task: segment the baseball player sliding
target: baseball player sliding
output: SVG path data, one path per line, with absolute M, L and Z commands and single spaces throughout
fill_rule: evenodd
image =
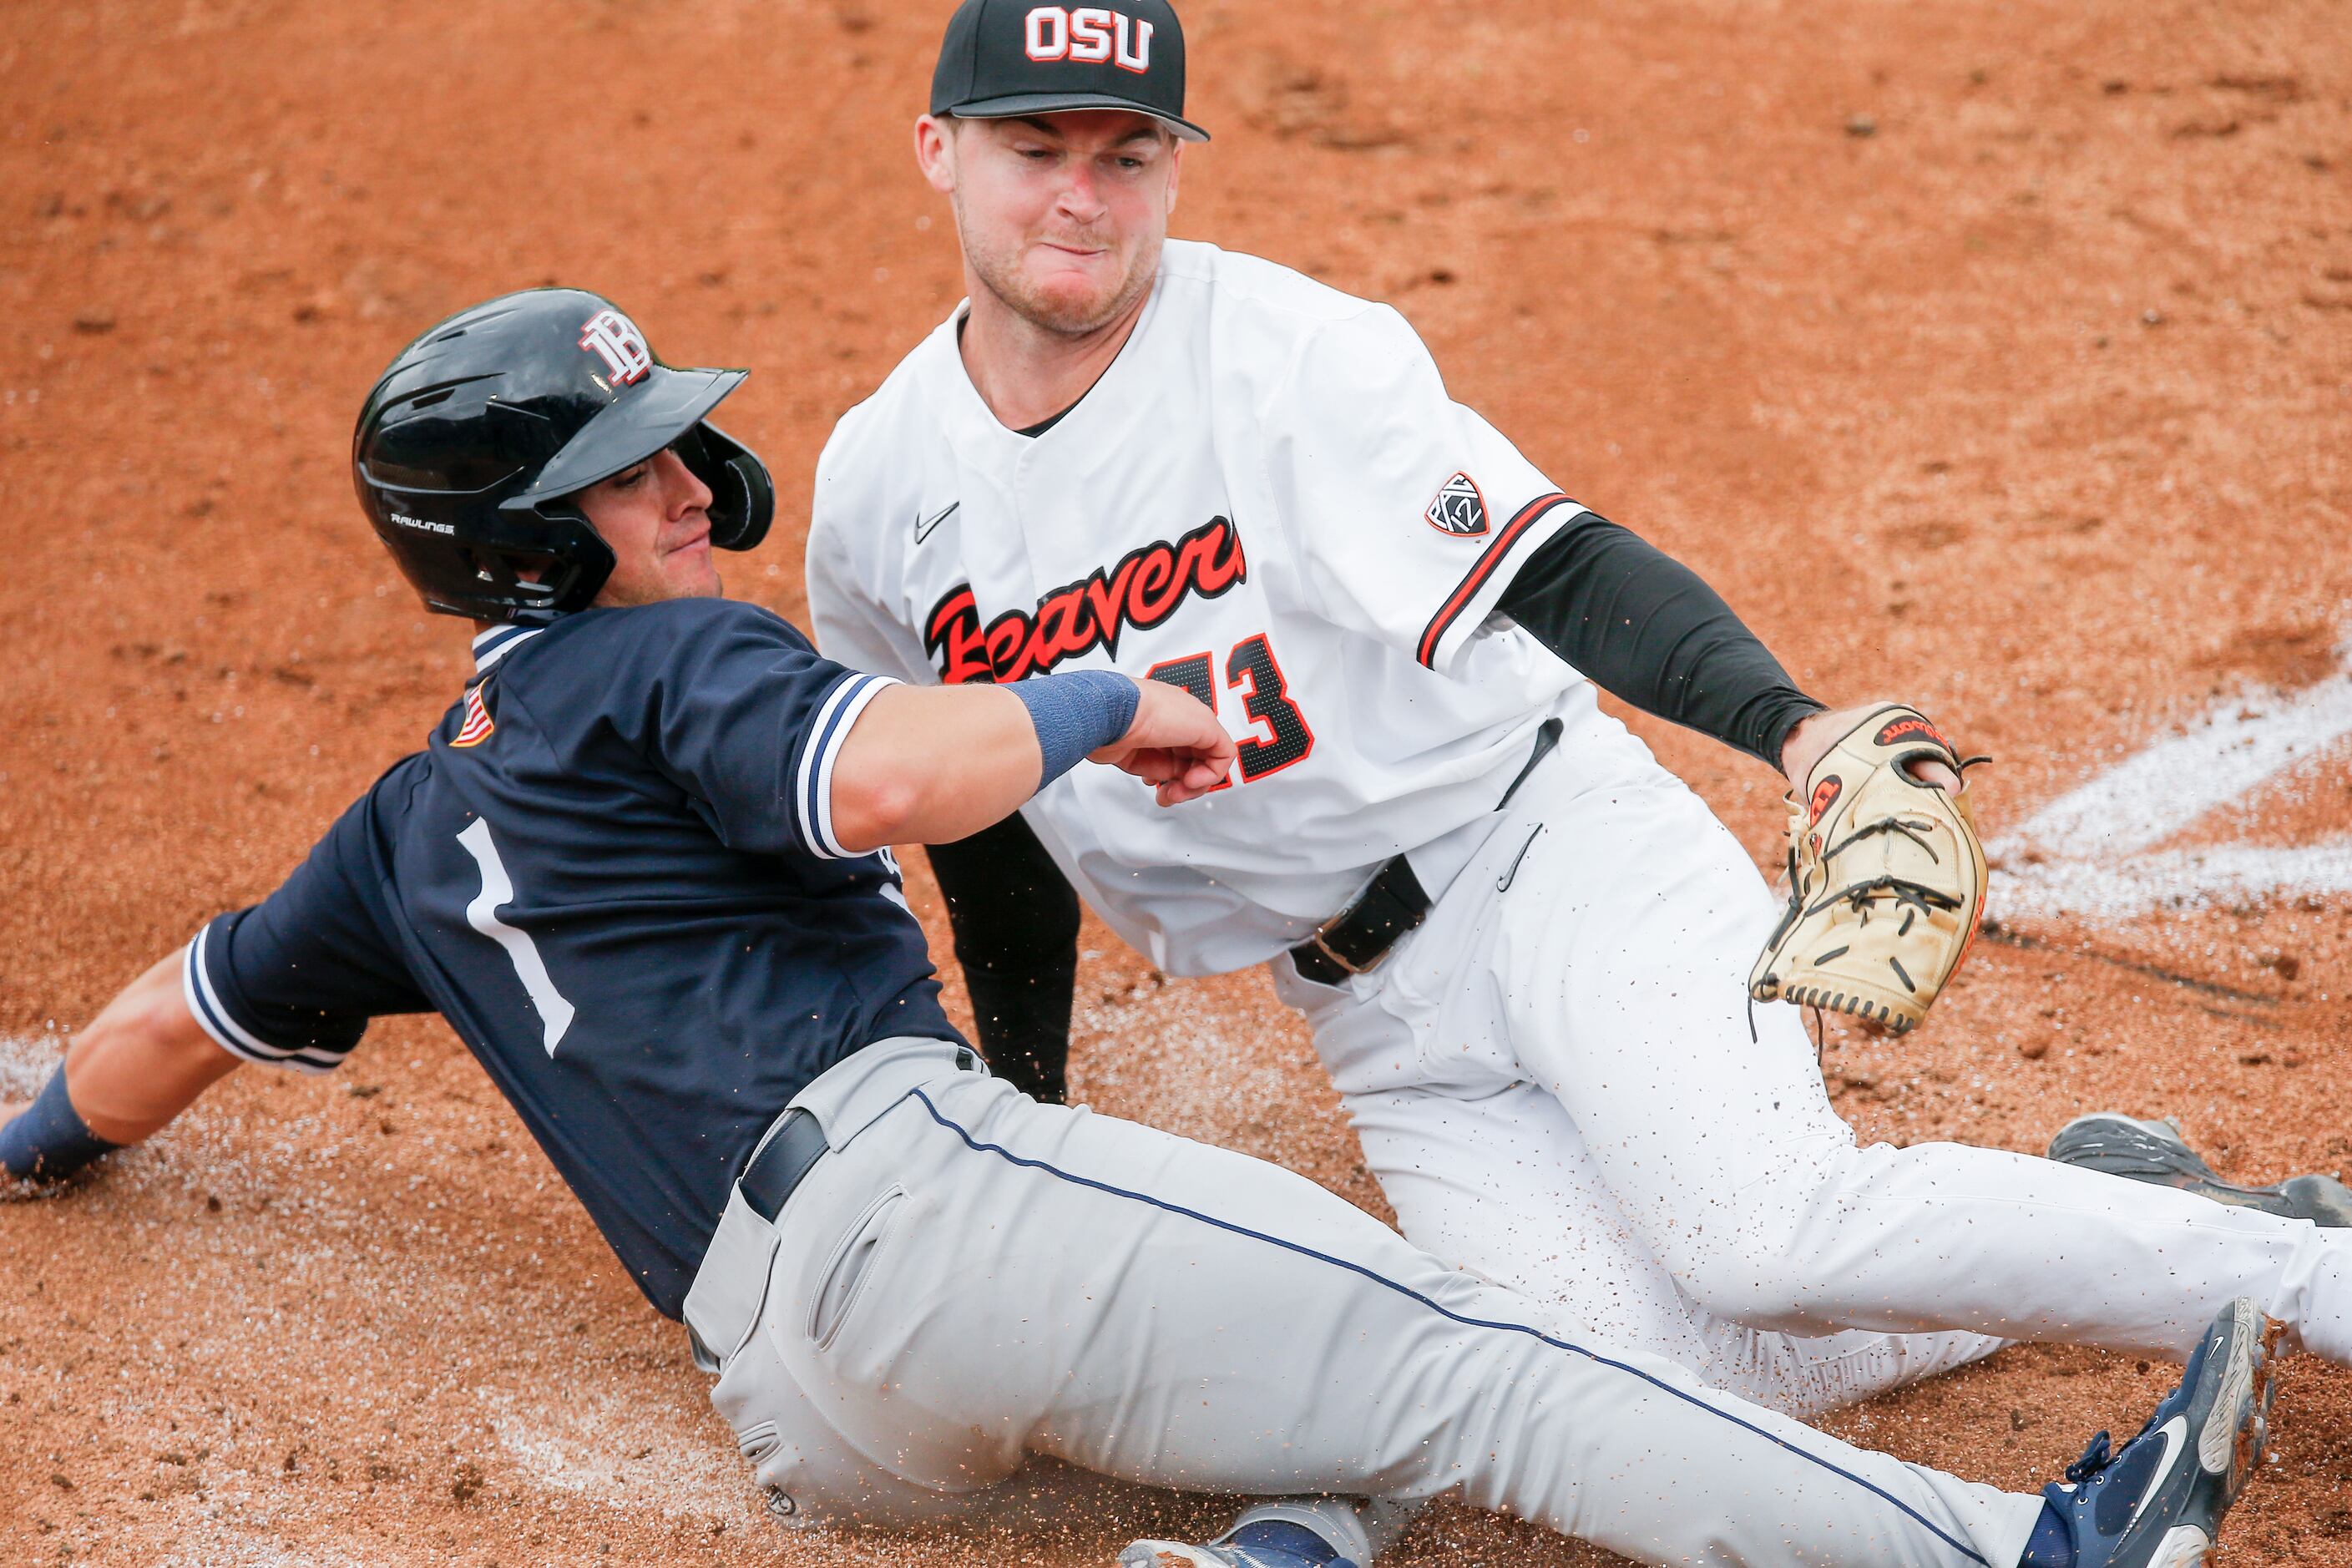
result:
M 354 444 L 354 479 L 373 524 L 430 608 L 476 619 L 475 673 L 422 750 L 393 765 L 267 900 L 215 920 L 121 994 L 79 1037 L 36 1105 L 0 1126 L 0 1168 L 48 1183 L 152 1133 L 243 1062 L 332 1070 L 380 1014 L 439 1011 L 479 1059 L 658 1310 L 687 1323 L 722 1412 L 779 1511 L 913 1522 L 964 1508 L 1034 1451 L 1139 1480 L 1263 1492 L 1303 1488 L 1420 1499 L 1450 1489 L 1648 1562 L 2007 1567 L 2056 1542 L 2084 1568 L 2142 1568 L 2198 1559 L 2260 1455 L 2270 1378 L 2263 1321 L 2250 1300 L 2225 1308 L 2141 1436 L 2040 1498 L 2009 1495 L 1845 1446 L 1718 1391 L 1654 1353 L 1612 1351 L 1538 1304 L 1445 1266 L 1315 1184 L 1267 1163 L 1031 1099 L 988 1073 L 947 1020 L 886 845 L 972 833 L 1090 757 L 1167 807 L 1215 789 L 1238 752 L 1211 712 L 1180 689 L 1097 669 L 1013 685 L 918 689 L 828 662 L 776 616 L 722 599 L 711 550 L 756 544 L 773 510 L 765 467 L 707 420 L 742 373 L 669 369 L 627 318 L 597 296 L 553 289 L 498 299 L 437 325 L 400 354 L 364 403 Z
M 1829 1103 L 1798 1013 L 1750 998 L 1800 997 L 1905 1027 L 1964 955 L 1984 885 L 1953 749 L 1912 709 L 1823 710 L 1693 573 L 1568 498 L 1485 420 L 1453 399 L 1403 318 L 1266 261 L 1166 237 L 1187 146 L 1206 134 L 1185 119 L 1183 35 L 1165 0 L 1093 7 L 965 0 L 950 20 L 914 153 L 955 216 L 969 296 L 835 432 L 818 468 L 807 573 L 814 630 L 829 658 L 910 682 L 1021 684 L 1074 670 L 1115 670 L 1193 692 L 1238 739 L 1221 787 L 1167 811 L 1098 769 L 1059 779 L 998 830 L 933 851 L 992 1054 L 1050 1095 L 1066 1037 L 1077 890 L 1128 942 L 1180 974 L 1269 964 L 1278 994 L 1303 1014 L 1409 1239 L 1750 1398 L 1797 1413 L 1826 1408 L 2029 1338 L 2180 1355 L 2233 1296 L 2252 1295 L 2313 1352 L 2352 1364 L 2352 1237 L 2193 1195 L 2012 1154 L 1945 1144 L 1862 1149 Z M 1784 922 L 1733 836 L 1595 701 L 1596 686 L 1737 746 L 1800 780 L 1797 901 Z M 1139 1542 L 1129 1560 L 1278 1566 L 1364 1560 L 1393 1528 L 1394 1511 L 1307 1502 L 1259 1512 L 1210 1548 Z

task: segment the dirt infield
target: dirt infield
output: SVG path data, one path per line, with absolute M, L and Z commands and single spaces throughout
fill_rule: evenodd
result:
M 1864 1135 L 2034 1148 L 2083 1109 L 2170 1112 L 2233 1174 L 2352 1167 L 2352 35 L 2338 0 L 1759 0 L 1559 5 L 1542 0 L 1192 0 L 1194 112 L 1218 137 L 1189 158 L 1178 233 L 1267 254 L 1406 310 L 1452 381 L 1573 494 L 1698 565 L 1823 696 L 1912 695 L 1979 750 L 2000 924 L 1924 1036 L 1893 1044 L 1830 1034 L 1824 1071 Z M 768 456 L 787 504 L 773 541 L 731 571 L 737 591 L 798 616 L 803 502 L 824 433 L 956 300 L 951 242 L 908 151 L 946 0 L 586 0 L 365 6 L 275 0 L 69 1 L 0 9 L 0 1100 L 22 1098 L 111 991 L 219 910 L 267 893 L 345 802 L 420 737 L 459 688 L 466 629 L 421 614 L 359 521 L 345 467 L 350 420 L 373 374 L 422 325 L 482 295 L 559 278 L 617 297 L 672 362 L 754 366 L 728 423 Z M 1205 1525 L 1223 1505 L 1041 1472 L 1025 1519 L 913 1543 L 785 1530 L 765 1520 L 675 1328 L 654 1317 L 477 1068 L 439 1024 L 386 1024 L 333 1079 L 240 1072 L 161 1140 L 58 1201 L 0 1206 L 0 1563 L 1101 1565 L 1133 1531 Z M 1309 1050 L 1260 978 L 1167 984 L 1090 925 L 1076 1086 L 1091 1104 L 1283 1161 L 1380 1209 Z M 2009 1487 L 2039 1486 L 2101 1425 L 2135 1429 L 2169 1368 L 2036 1347 L 1834 1422 L 1848 1436 Z M 2298 1362 L 2281 1397 L 2276 1463 L 2231 1522 L 2229 1562 L 2352 1564 L 2352 1376 Z M 1764 858 L 1777 830 L 1778 780 L 1705 740 L 1643 729 Z M 1532 1531 L 1442 1508 L 1414 1530 L 1401 1564 L 1566 1564 L 1592 1559 Z

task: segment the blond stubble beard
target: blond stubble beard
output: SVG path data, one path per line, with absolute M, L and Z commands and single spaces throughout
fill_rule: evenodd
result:
M 965 236 L 965 252 L 978 279 L 990 294 L 1022 319 L 1043 331 L 1068 338 L 1085 338 L 1122 319 L 1150 289 L 1157 273 L 1163 240 L 1157 236 L 1136 254 L 1129 272 L 1107 303 L 1077 315 L 1070 305 L 1054 302 L 1021 286 L 1018 263 L 1007 266 L 1003 258 L 974 247 L 968 237 L 973 230 L 966 221 L 961 192 L 952 195 L 961 235 Z

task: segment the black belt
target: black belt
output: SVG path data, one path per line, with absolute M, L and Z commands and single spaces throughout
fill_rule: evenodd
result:
M 814 1116 L 803 1109 L 788 1110 L 775 1131 L 751 1161 L 738 1183 L 748 1204 L 761 1218 L 772 1224 L 789 1196 L 829 1148 L 828 1140 Z
M 1359 897 L 1289 952 L 1300 975 L 1312 982 L 1331 986 L 1342 985 L 1349 975 L 1365 973 L 1377 965 L 1397 942 L 1424 921 L 1433 901 L 1404 855 L 1397 855 L 1382 865 Z M 1559 742 L 1564 724 L 1555 717 L 1539 726 L 1530 757 L 1506 791 L 1496 810 L 1507 806 L 1525 780 Z
M 1364 973 L 1376 965 L 1400 938 L 1423 922 L 1433 902 L 1406 858 L 1399 854 L 1383 864 L 1360 895 L 1290 952 L 1299 974 L 1311 981 L 1332 987 L 1343 984 L 1349 975 Z
M 748 1205 L 762 1219 L 772 1226 L 789 1197 L 829 1148 L 829 1140 L 814 1116 L 805 1109 L 793 1108 L 786 1111 L 772 1135 L 755 1155 L 737 1182 Z M 974 1070 L 977 1059 L 968 1048 L 958 1050 L 956 1060 L 960 1070 Z

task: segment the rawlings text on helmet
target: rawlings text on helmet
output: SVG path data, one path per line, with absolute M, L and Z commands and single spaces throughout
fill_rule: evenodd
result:
M 633 322 L 614 310 L 607 309 L 590 318 L 583 326 L 580 348 L 596 353 L 604 362 L 613 383 L 617 385 L 632 384 L 644 377 L 651 369 L 654 362 L 646 340 Z
M 1024 20 L 1024 44 L 1027 56 L 1032 61 L 1098 64 L 1108 61 L 1136 75 L 1148 72 L 1154 26 L 1104 7 L 1048 5 L 1031 9 Z

